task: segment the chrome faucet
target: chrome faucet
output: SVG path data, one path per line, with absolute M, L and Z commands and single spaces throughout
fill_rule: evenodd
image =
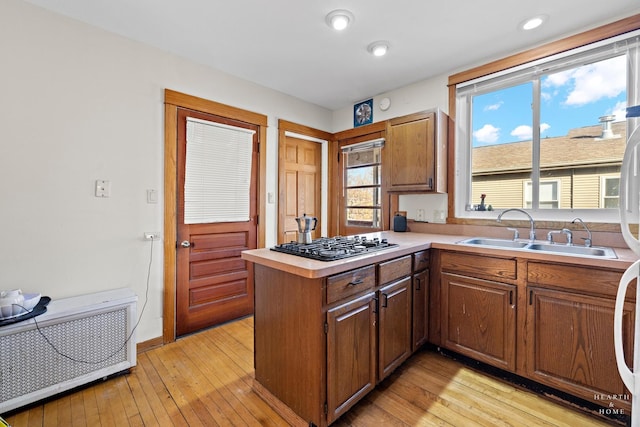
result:
M 567 229 L 568 228 L 564 228 L 561 230 L 553 230 L 548 232 L 547 236 L 547 240 L 550 244 L 554 244 L 553 238 L 553 234 L 559 234 L 561 233 L 566 235 L 566 245 L 569 246 L 573 245 L 573 239 L 571 230 Z
M 502 216 L 506 213 L 510 211 L 515 211 L 520 212 L 527 216 L 530 222 L 530 230 L 529 237 L 530 241 L 534 241 L 536 238 L 535 228 L 535 224 L 533 219 L 530 214 L 525 211 L 521 209 L 516 208 L 512 208 L 501 212 L 498 216 L 497 218 L 497 222 L 501 223 Z
M 585 247 L 591 247 L 592 245 L 592 236 L 591 232 L 581 218 L 576 218 L 572 220 L 572 224 L 574 224 L 578 221 L 584 227 L 587 233 L 587 238 L 582 238 L 585 242 Z

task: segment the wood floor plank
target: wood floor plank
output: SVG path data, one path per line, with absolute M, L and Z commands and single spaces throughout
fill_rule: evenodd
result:
M 537 418 L 541 424 L 547 423 L 551 425 L 567 427 L 573 427 L 578 421 L 587 425 L 600 426 L 607 425 L 607 423 L 593 416 L 575 411 L 569 411 L 564 405 L 550 405 L 548 400 L 531 392 L 525 391 L 496 379 L 485 375 L 479 375 L 477 371 L 457 363 L 459 367 L 453 375 L 450 367 L 456 365 L 449 363 L 445 364 L 446 359 L 433 354 L 427 355 L 429 362 L 421 358 L 416 360 L 418 367 L 418 371 L 424 371 L 430 363 L 438 367 L 433 371 L 438 373 L 441 381 L 453 381 L 475 391 L 480 396 L 494 396 L 501 407 L 507 405 L 520 413 Z
M 156 426 L 163 427 L 220 426 L 283 427 L 289 425 L 252 390 L 255 373 L 253 367 L 253 318 L 249 317 L 195 334 L 138 355 L 138 364 L 130 373 L 98 383 L 65 396 L 12 413 L 6 420 L 14 427 L 35 427 L 69 425 L 73 427 Z M 477 427 L 501 427 L 512 426 L 598 427 L 615 424 L 575 410 L 487 375 L 433 351 L 424 350 L 417 353 L 337 421 L 335 427 L 408 426 Z
M 71 427 L 87 427 L 86 420 L 86 415 L 83 396 L 81 392 L 77 392 L 70 395 L 71 422 Z
M 144 376 L 145 380 L 144 385 L 150 384 L 152 386 L 144 388 L 145 395 L 153 408 L 154 416 L 160 425 L 188 426 L 188 424 L 173 397 L 167 388 L 149 356 L 154 352 L 150 351 L 139 356 L 139 367 L 144 370 Z M 153 420 L 144 420 L 152 425 L 153 425 Z M 153 350 L 159 352 L 162 348 Z
M 220 377 L 219 372 L 219 363 L 211 364 L 211 351 L 194 340 L 185 340 L 186 350 L 202 372 L 208 379 L 216 394 L 220 396 L 245 424 L 249 426 L 259 426 L 264 425 L 264 417 L 256 418 L 253 413 L 249 411 L 243 403 L 233 391 Z M 239 420 L 236 425 L 240 425 Z
M 201 412 L 202 420 L 205 424 L 209 423 L 222 426 L 231 425 L 242 425 L 240 420 L 235 412 L 230 408 L 228 404 L 217 391 L 206 376 L 202 374 L 199 368 L 191 359 L 191 352 L 184 346 L 174 347 L 166 354 L 173 358 L 179 358 L 181 365 L 181 371 L 188 380 L 189 384 L 189 388 L 197 399 L 205 407 L 207 412 Z
M 204 426 L 201 417 L 200 406 L 190 389 L 188 381 L 180 373 L 181 363 L 177 360 L 165 357 L 159 358 L 159 352 L 153 352 L 148 356 L 154 366 L 178 407 L 181 413 L 189 426 Z M 169 348 L 162 348 L 164 354 L 169 352 Z

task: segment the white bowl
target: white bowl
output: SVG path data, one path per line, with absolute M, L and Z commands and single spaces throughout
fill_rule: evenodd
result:
M 23 293 L 24 299 L 24 305 L 23 303 L 24 308 L 28 311 L 32 311 L 35 306 L 37 305 L 41 298 L 41 294 L 39 293 Z
M 7 305 L 0 307 L 0 320 L 10 319 L 29 312 L 33 310 L 33 309 L 41 299 L 41 293 L 23 293 L 24 299 L 22 306 L 16 305 Z

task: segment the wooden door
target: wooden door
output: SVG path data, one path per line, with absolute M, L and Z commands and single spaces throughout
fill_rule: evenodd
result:
M 278 243 L 282 243 L 297 240 L 298 225 L 294 218 L 304 215 L 319 218 L 316 228 L 312 233 L 313 239 L 321 236 L 321 173 L 322 159 L 320 143 L 285 135 L 281 148 L 281 160 L 284 164 L 281 174 L 284 181 L 279 183 L 280 193 L 280 216 L 278 224 Z
M 372 292 L 332 309 L 327 312 L 327 422 L 331 423 L 355 404 L 361 398 L 375 387 L 376 381 L 376 355 L 375 294 Z
M 511 371 L 515 371 L 516 327 L 516 286 L 452 274 L 445 273 L 441 274 L 442 295 L 442 338 L 443 346 L 489 364 Z
M 250 188 L 249 192 L 250 204 L 249 220 L 237 222 L 219 222 L 199 224 L 184 224 L 184 195 L 186 144 L 186 128 L 187 116 L 199 119 L 247 129 L 257 130 L 257 126 L 213 115 L 182 109 L 178 109 L 177 194 L 177 240 L 176 271 L 176 334 L 181 335 L 241 317 L 253 313 L 253 265 L 241 259 L 240 253 L 244 250 L 257 248 L 257 188 L 258 164 L 258 133 L 254 134 Z
M 529 287 L 527 306 L 527 373 L 530 378 L 583 398 L 591 402 L 598 396 L 621 396 L 628 393 L 618 373 L 614 351 L 614 328 L 613 324 L 615 300 L 611 298 L 604 298 L 581 295 L 557 290 Z M 622 327 L 626 362 L 632 362 L 634 311 L 634 303 L 625 302 Z M 618 399 L 614 404 L 616 409 L 630 409 L 630 399 Z M 599 398 L 599 404 L 606 405 L 610 402 L 605 398 Z
M 379 290 L 379 359 L 378 364 L 379 382 L 383 379 L 411 355 L 412 347 L 412 339 L 411 335 L 412 319 L 411 277 L 409 276 L 385 286 Z
M 390 167 L 390 187 L 420 186 L 427 190 L 432 190 L 434 185 L 435 160 L 434 155 L 434 120 L 435 114 L 431 113 L 426 117 L 422 117 L 417 120 L 407 118 L 405 122 L 401 117 L 391 122 L 390 143 L 390 148 L 392 160 Z
M 427 342 L 428 337 L 429 313 L 429 270 L 427 269 L 413 275 L 413 293 L 412 297 L 413 303 L 413 335 L 412 350 L 415 351 L 420 347 Z

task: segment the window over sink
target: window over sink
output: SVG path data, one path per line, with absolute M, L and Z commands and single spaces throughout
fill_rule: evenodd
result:
M 640 30 L 456 84 L 456 173 L 455 216 L 468 218 L 493 217 L 487 211 L 521 207 L 536 213 L 538 219 L 570 220 L 579 212 L 582 217 L 592 221 L 617 222 L 619 172 L 630 126 L 625 119 L 625 107 L 640 104 L 640 89 L 637 82 L 640 78 Z

